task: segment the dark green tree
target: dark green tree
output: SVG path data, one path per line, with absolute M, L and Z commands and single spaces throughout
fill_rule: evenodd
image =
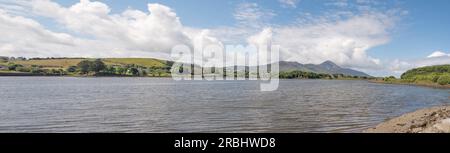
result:
M 106 66 L 106 68 L 104 70 L 105 73 L 110 74 L 115 74 L 116 72 L 116 68 L 113 66 Z
M 23 67 L 23 66 L 19 64 L 15 64 L 11 63 L 8 65 L 8 69 L 11 71 L 16 71 L 17 68 L 22 67 Z
M 131 73 L 131 75 L 135 76 L 139 75 L 139 70 L 137 68 L 131 67 L 133 68 L 129 68 L 129 73 Z
M 105 66 L 104 62 L 101 61 L 101 59 L 96 59 L 96 60 L 92 62 L 90 66 L 90 70 L 97 73 L 105 69 L 106 68 L 106 64 Z
M 69 67 L 68 67 L 66 71 L 72 73 L 76 72 L 77 68 L 76 66 L 71 66 Z
M 77 66 L 82 74 L 87 74 L 90 70 L 90 68 L 92 64 L 92 62 L 88 60 L 85 60 L 81 61 L 81 62 L 77 64 Z
M 121 67 L 117 67 L 116 69 L 116 73 L 120 75 L 122 75 L 126 74 L 127 70 L 126 68 Z

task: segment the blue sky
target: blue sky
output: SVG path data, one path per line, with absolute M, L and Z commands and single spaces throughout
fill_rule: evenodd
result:
M 108 0 L 52 0 L 30 0 L 0 0 L 1 25 L 7 37 L 0 39 L 0 55 L 17 56 L 81 56 L 94 57 L 117 56 L 167 58 L 167 54 L 173 44 L 194 42 L 194 38 L 201 38 L 211 43 L 231 43 L 250 44 L 254 40 L 267 39 L 282 46 L 283 60 L 295 61 L 303 63 L 319 63 L 329 59 L 342 66 L 361 70 L 374 75 L 398 75 L 409 68 L 428 65 L 450 63 L 450 8 L 450 1 L 446 0 L 271 0 L 162 0 L 130 0 L 126 1 Z M 13 35 L 29 35 L 27 41 Z
M 385 58 L 399 57 L 408 58 L 419 58 L 428 55 L 433 51 L 438 50 L 443 50 L 448 51 L 450 48 L 450 43 L 448 43 L 450 39 L 450 9 L 447 8 L 450 6 L 450 1 L 446 0 L 433 0 L 429 1 L 413 0 L 407 0 L 401 6 L 410 13 L 404 18 L 399 26 L 397 31 L 393 33 L 391 42 L 385 45 L 373 49 L 373 54 Z
M 448 51 L 450 47 L 450 13 L 450 1 L 446 0 L 433 0 L 429 1 L 417 0 L 412 0 L 396 1 L 392 0 L 386 1 L 378 1 L 380 2 L 389 3 L 379 7 L 398 7 L 407 11 L 408 15 L 403 18 L 396 29 L 392 33 L 391 42 L 371 49 L 370 55 L 386 59 L 405 58 L 410 59 L 421 58 L 428 55 L 437 50 L 443 50 Z M 109 5 L 112 9 L 112 13 L 119 13 L 131 7 L 132 8 L 147 11 L 146 3 L 159 3 L 173 8 L 181 20 L 184 25 L 200 28 L 212 28 L 222 26 L 230 26 L 236 24 L 232 14 L 236 11 L 236 6 L 242 3 L 257 3 L 263 7 L 275 11 L 278 15 L 271 20 L 274 24 L 291 24 L 295 18 L 298 18 L 302 12 L 310 12 L 315 14 L 319 14 L 323 11 L 334 7 L 325 5 L 326 1 L 306 0 L 299 1 L 295 8 L 291 8 L 283 7 L 277 0 L 234 0 L 230 1 L 193 0 L 130 0 L 126 1 L 108 0 L 103 0 L 103 2 Z M 61 5 L 69 6 L 79 2 L 79 0 L 57 0 Z M 353 2 L 349 1 L 350 5 Z

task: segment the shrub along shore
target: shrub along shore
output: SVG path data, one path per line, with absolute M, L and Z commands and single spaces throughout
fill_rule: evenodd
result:
M 379 83 L 391 84 L 414 85 L 430 87 L 439 88 L 450 88 L 450 64 L 446 65 L 439 65 L 422 67 L 409 70 L 406 72 L 402 74 L 400 78 L 397 78 L 393 76 L 382 78 L 378 78 L 370 80 L 370 82 Z

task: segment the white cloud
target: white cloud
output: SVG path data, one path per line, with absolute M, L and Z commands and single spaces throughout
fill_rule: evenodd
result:
M 299 1 L 300 0 L 278 0 L 281 4 L 281 6 L 285 7 L 296 8 Z
M 332 1 L 327 3 L 327 5 L 335 6 L 340 7 L 346 7 L 350 4 L 348 4 L 348 0 L 332 0 Z
M 372 48 L 389 42 L 389 31 L 395 24 L 396 16 L 380 13 L 367 13 L 360 15 L 353 15 L 343 14 L 346 18 L 332 16 L 312 18 L 310 21 L 306 21 L 298 24 L 282 26 L 268 26 L 256 31 L 254 28 L 247 29 L 239 27 L 230 27 L 213 29 L 213 35 L 221 40 L 233 40 L 245 38 L 247 43 L 256 45 L 270 41 L 272 44 L 281 46 L 281 60 L 296 61 L 302 63 L 312 63 L 317 64 L 327 60 L 331 60 L 336 63 L 342 66 L 364 70 L 382 69 L 384 66 L 381 60 L 367 55 L 367 51 Z
M 69 8 L 62 7 L 53 2 L 40 0 L 38 1 L 33 1 L 33 10 L 39 14 L 52 18 L 62 24 L 71 31 L 92 37 L 98 40 L 102 40 L 112 42 L 117 42 L 121 44 L 128 50 L 137 50 L 148 51 L 165 52 L 169 51 L 174 45 L 181 44 L 190 44 L 192 40 L 186 34 L 183 27 L 176 14 L 169 8 L 163 5 L 157 4 L 149 4 L 148 9 L 149 13 L 136 10 L 127 10 L 120 14 L 109 14 L 110 10 L 108 6 L 99 2 L 91 2 L 88 0 L 83 0 Z
M 434 52 L 428 56 L 427 57 L 427 58 L 440 57 L 450 56 L 450 54 L 445 53 L 441 51 L 436 51 Z
M 268 21 L 277 15 L 271 10 L 262 8 L 256 3 L 242 3 L 237 6 L 236 10 L 233 15 L 240 25 L 241 26 L 246 27 L 257 28 L 261 28 L 267 25 Z
M 264 28 L 261 32 L 249 37 L 247 40 L 248 44 L 251 44 L 255 46 L 266 46 L 270 45 L 270 44 L 272 40 L 273 35 L 272 28 Z
M 247 42 L 248 38 L 261 32 L 266 28 L 274 26 L 270 22 L 271 19 L 276 16 L 273 10 L 266 9 L 261 7 L 256 3 L 241 3 L 237 5 L 237 6 L 233 14 L 233 16 L 237 22 L 237 24 L 233 26 L 224 26 L 211 29 L 211 35 L 215 37 L 219 38 L 219 40 L 226 44 L 242 44 Z
M 418 59 L 408 60 L 401 60 L 397 59 L 389 63 L 388 70 L 389 70 L 399 76 L 404 72 L 410 69 L 418 67 L 428 66 L 437 65 L 450 64 L 450 54 L 445 53 L 440 51 L 435 51 L 437 52 L 434 52 L 430 55 L 426 57 Z
M 1 9 L 8 12 L 8 13 L 17 15 L 26 16 L 32 14 L 29 8 L 30 4 L 30 1 L 28 0 L 16 0 L 12 1 L 4 0 L 0 0 L 0 9 Z
M 56 33 L 45 29 L 42 25 L 35 21 L 30 19 L 19 16 L 10 15 L 6 11 L 0 10 L 0 30 L 2 34 L 2 37 L 0 37 L 0 50 L 1 54 L 8 55 L 15 55 L 15 52 L 22 52 L 22 54 L 35 55 L 39 55 L 64 54 L 62 53 L 58 53 L 56 50 L 67 48 L 75 46 L 78 40 L 67 34 L 63 33 Z M 53 47 L 53 50 L 48 49 Z
M 1 29 L 1 33 L 10 36 L 1 38 L 0 49 L 0 54 L 12 56 L 14 55 L 27 56 L 63 56 L 112 57 L 123 56 L 132 57 L 139 56 L 163 58 L 168 58 L 168 54 L 173 46 L 181 44 L 192 46 L 200 39 L 205 41 L 205 45 L 208 43 L 220 43 L 209 36 L 206 29 L 197 29 L 183 26 L 175 12 L 170 8 L 166 6 L 158 4 L 148 4 L 148 12 L 131 9 L 129 9 L 119 14 L 111 14 L 110 8 L 106 4 L 99 2 L 92 2 L 88 0 L 83 0 L 69 7 L 64 7 L 54 2 L 47 0 L 34 0 L 21 4 L 21 6 L 30 8 L 34 14 L 52 19 L 61 25 L 68 33 L 58 33 L 48 30 L 33 19 L 13 14 L 7 11 L 2 11 L 0 23 Z
M 361 12 L 349 11 L 341 11 L 333 10 L 330 12 L 325 12 L 321 15 L 312 15 L 308 13 L 304 16 L 300 16 L 296 24 L 286 25 L 282 25 L 260 24 L 260 26 L 247 26 L 225 27 L 214 29 L 211 34 L 223 41 L 235 43 L 236 40 L 246 40 L 250 37 L 258 36 L 260 32 L 269 27 L 271 31 L 270 39 L 274 42 L 272 43 L 282 47 L 281 60 L 285 60 L 296 61 L 302 63 L 312 63 L 317 64 L 327 60 L 331 60 L 342 66 L 363 70 L 379 70 L 384 68 L 385 66 L 382 60 L 369 56 L 367 52 L 374 47 L 388 43 L 390 40 L 390 31 L 395 27 L 402 10 L 398 9 L 383 10 L 371 9 L 359 10 Z M 250 8 L 257 7 L 257 4 L 245 3 L 238 8 L 239 12 L 235 14 L 237 21 L 244 19 L 250 23 L 260 23 L 261 15 L 260 11 L 253 11 L 261 9 L 249 9 L 250 11 L 245 11 L 241 7 Z M 330 3 L 335 6 L 342 7 L 348 3 L 346 0 L 337 0 Z M 372 4 L 372 1 L 359 1 L 365 5 Z M 257 13 L 247 13 L 249 12 L 259 12 Z
M 264 47 L 271 46 L 271 45 L 273 41 L 273 29 L 271 28 L 264 28 L 263 30 L 258 33 L 251 36 L 247 38 L 247 42 L 248 44 L 256 47 L 257 48 L 261 49 L 261 47 Z M 263 65 L 269 64 L 268 61 L 270 59 L 272 63 L 273 62 L 277 61 L 279 59 L 271 59 L 268 56 L 268 54 L 254 54 L 248 55 L 251 56 L 250 59 L 257 59 L 259 55 L 259 60 L 260 59 L 262 59 L 263 60 L 258 62 L 260 63 L 258 64 Z M 265 48 L 268 49 L 269 51 L 269 48 Z
M 356 15 L 344 20 L 320 19 L 311 23 L 275 28 L 274 40 L 273 44 L 279 44 L 283 49 L 282 59 L 286 60 L 297 61 L 303 63 L 320 63 L 326 60 L 331 60 L 342 66 L 363 69 L 377 69 L 382 66 L 379 59 L 374 58 L 367 55 L 367 50 L 376 46 L 384 44 L 389 41 L 389 30 L 395 22 L 391 18 L 383 14 L 374 13 L 372 14 Z

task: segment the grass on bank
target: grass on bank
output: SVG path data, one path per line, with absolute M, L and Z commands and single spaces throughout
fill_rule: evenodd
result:
M 43 68 L 51 69 L 52 68 L 67 68 L 71 66 L 75 66 L 76 65 L 84 59 L 44 59 L 42 60 L 19 60 L 11 61 L 11 63 L 22 65 L 22 66 L 27 67 L 37 66 Z
M 104 61 L 106 65 L 129 65 L 133 64 L 138 65 L 145 67 L 163 67 L 167 66 L 167 62 L 162 60 L 153 59 L 149 58 L 107 58 L 102 60 Z

